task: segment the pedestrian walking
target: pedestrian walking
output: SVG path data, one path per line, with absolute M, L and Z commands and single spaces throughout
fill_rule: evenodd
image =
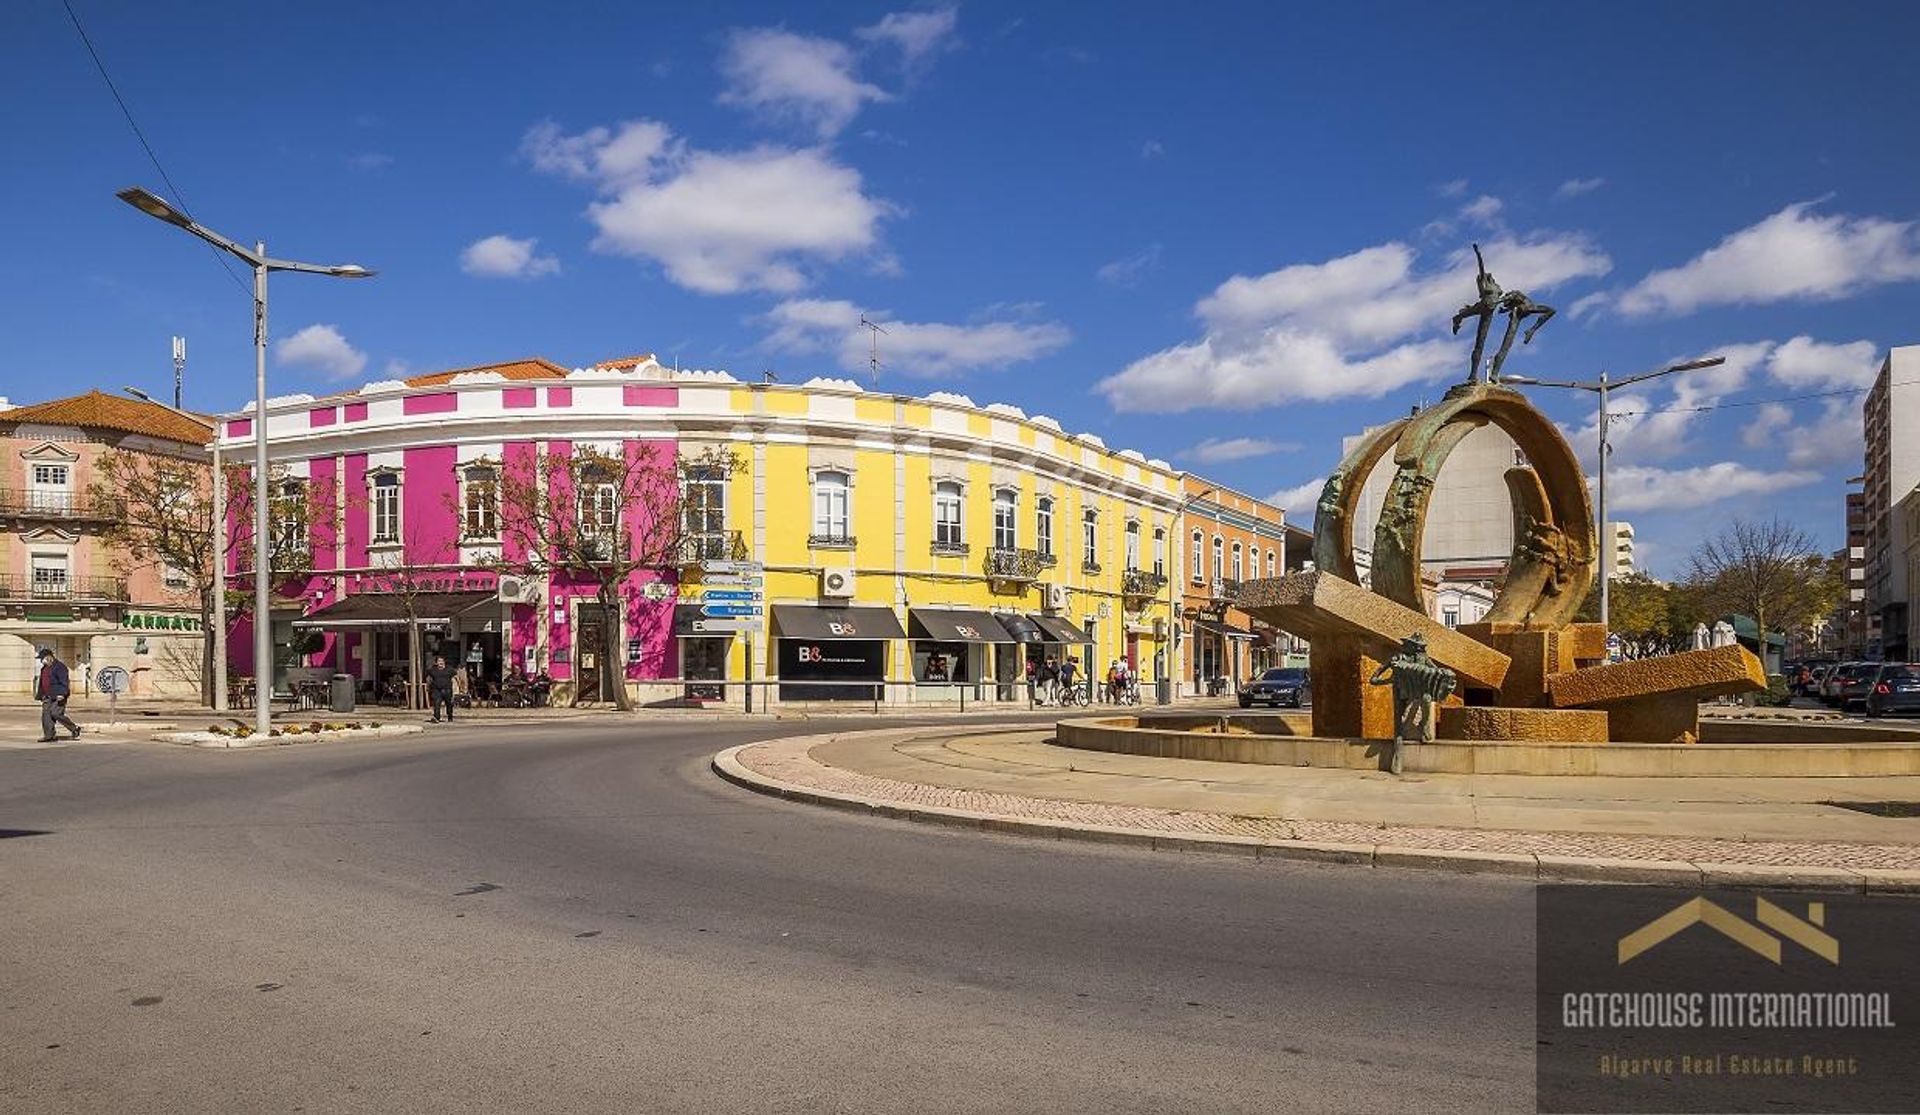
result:
M 34 696 L 42 703 L 42 742 L 56 742 L 56 724 L 66 727 L 76 739 L 82 734 L 82 728 L 67 715 L 67 704 L 70 693 L 70 675 L 68 667 L 61 661 L 50 647 L 41 646 L 38 651 L 39 668 L 34 685 Z
M 445 719 L 450 722 L 453 718 L 453 697 L 456 669 L 448 664 L 444 656 L 435 655 L 432 666 L 427 669 L 428 689 L 432 713 L 431 722 L 441 722 L 441 708 L 445 708 Z

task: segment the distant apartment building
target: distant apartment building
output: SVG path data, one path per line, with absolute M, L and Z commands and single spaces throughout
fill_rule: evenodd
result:
M 1867 517 L 1864 491 L 1854 490 L 1845 495 L 1846 546 L 1833 556 L 1844 565 L 1848 591 L 1834 618 L 1839 652 L 1844 658 L 1859 658 L 1871 652 L 1878 653 L 1880 643 L 1879 616 L 1868 609 L 1866 598 L 1867 564 Z M 1861 478 L 1855 477 L 1851 483 L 1861 483 Z
M 1511 503 L 1504 476 L 1508 469 L 1528 464 L 1522 451 L 1502 429 L 1488 424 L 1469 433 L 1452 452 L 1439 473 L 1428 506 L 1421 556 L 1421 578 L 1428 586 L 1433 618 L 1445 622 L 1444 606 L 1439 602 L 1448 595 L 1435 587 L 1497 581 L 1505 576 L 1513 544 Z M 1356 567 L 1364 574 L 1370 569 L 1374 532 L 1396 469 L 1390 456 L 1381 462 L 1367 478 L 1357 508 L 1354 537 Z M 1345 439 L 1343 451 L 1350 450 L 1365 434 Z M 1461 606 L 1470 612 L 1472 605 L 1461 600 Z
M 198 696 L 204 643 L 197 592 L 185 572 L 134 562 L 108 535 L 123 514 L 123 503 L 115 493 L 98 489 L 100 461 L 108 453 L 155 454 L 203 462 L 210 430 L 161 406 L 96 392 L 0 410 L 0 690 L 20 697 L 30 692 L 38 647 L 49 647 L 71 667 L 76 693 L 88 687 L 100 670 L 111 665 L 127 671 L 132 696 Z
M 1920 484 L 1920 344 L 1891 348 L 1865 401 L 1863 416 L 1865 455 L 1863 486 L 1866 611 L 1879 620 L 1882 653 L 1890 660 L 1906 660 L 1909 648 L 1908 522 L 1899 512 L 1900 505 Z
M 1607 521 L 1601 538 L 1602 575 L 1611 580 L 1637 571 L 1634 555 L 1634 527 L 1629 521 Z

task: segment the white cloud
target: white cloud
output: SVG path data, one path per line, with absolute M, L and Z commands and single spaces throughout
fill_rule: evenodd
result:
M 1760 408 L 1753 419 L 1742 428 L 1742 444 L 1751 449 L 1761 449 L 1773 447 L 1777 444 L 1780 432 L 1793 423 L 1793 413 L 1787 406 L 1777 403 L 1768 403 Z
M 1573 178 L 1562 182 L 1555 191 L 1555 196 L 1562 199 L 1577 197 L 1595 191 L 1606 184 L 1606 179 L 1599 177 Z
M 1416 249 L 1395 241 L 1321 263 L 1292 265 L 1258 276 L 1234 276 L 1198 303 L 1197 312 L 1207 329 L 1203 338 L 1149 355 L 1101 381 L 1097 388 L 1117 410 L 1166 412 L 1206 407 L 1267 407 L 1287 401 L 1379 396 L 1407 384 L 1443 378 L 1453 368 L 1464 378 L 1467 353 L 1462 341 L 1442 338 L 1450 315 L 1473 290 L 1474 258 L 1465 249 L 1448 253 L 1432 271 L 1416 271 Z M 1503 236 L 1485 246 L 1487 257 L 1510 287 L 1540 291 L 1570 280 L 1604 274 L 1611 265 L 1607 256 L 1581 236 L 1555 234 L 1518 238 Z
M 404 379 L 412 374 L 412 366 L 410 362 L 402 358 L 394 357 L 385 361 L 383 365 L 382 378 L 389 379 Z
M 747 108 L 777 119 L 793 121 L 815 130 L 823 140 L 839 134 L 867 103 L 891 100 L 888 92 L 854 77 L 855 55 L 847 45 L 834 40 L 805 36 L 773 28 L 756 28 L 731 31 L 718 66 L 726 85 L 719 97 L 720 103 Z
M 1252 437 L 1210 438 L 1181 451 L 1177 456 L 1203 464 L 1213 464 L 1272 455 L 1276 453 L 1299 450 L 1299 444 Z
M 1610 513 L 1649 510 L 1682 510 L 1742 496 L 1773 493 L 1819 481 L 1819 473 L 1805 470 L 1764 471 L 1729 460 L 1709 465 L 1677 469 L 1616 465 L 1608 470 L 1608 508 Z
M 1468 188 L 1470 182 L 1465 178 L 1459 178 L 1440 183 L 1435 190 L 1442 197 L 1449 198 L 1463 196 Z
M 377 152 L 363 152 L 348 156 L 346 162 L 351 169 L 363 171 L 375 171 L 383 169 L 394 162 L 393 155 Z
M 878 338 L 883 371 L 921 377 L 939 377 L 1027 361 L 1058 349 L 1072 339 L 1069 329 L 1055 322 L 982 321 L 969 324 L 925 323 L 894 320 L 883 311 L 867 311 L 866 316 L 887 331 Z M 799 299 L 778 303 L 763 319 L 772 329 L 762 342 L 765 347 L 794 353 L 831 353 L 842 370 L 861 372 L 869 367 L 871 335 L 860 323 L 862 310 L 845 300 Z
M 855 36 L 868 43 L 892 45 L 900 51 L 903 64 L 910 69 L 939 52 L 952 49 L 959 45 L 955 33 L 957 25 L 957 8 L 950 6 L 926 10 L 889 13 L 876 23 L 856 30 Z
M 1102 282 L 1115 286 L 1126 287 L 1136 286 L 1146 274 L 1158 269 L 1162 252 L 1162 244 L 1154 243 L 1141 251 L 1103 265 L 1096 272 L 1096 278 Z
M 1848 461 L 1857 467 L 1862 465 L 1864 451 L 1862 422 L 1856 404 L 1847 399 L 1829 399 L 1812 420 L 1803 419 L 1790 407 L 1777 403 L 1765 404 L 1752 420 L 1741 429 L 1742 444 L 1751 449 L 1767 451 L 1795 468 L 1816 468 Z
M 560 266 L 556 256 L 536 254 L 537 238 L 518 239 L 504 235 L 492 235 L 472 243 L 461 252 L 461 267 L 466 274 L 479 277 L 535 278 L 558 273 Z
M 600 126 L 570 137 L 549 121 L 535 126 L 522 143 L 522 154 L 540 170 L 594 183 L 603 196 L 588 207 L 588 216 L 599 232 L 592 244 L 596 251 L 655 260 L 675 283 L 702 293 L 731 293 L 757 289 L 789 294 L 809 285 L 806 263 L 866 256 L 885 266 L 879 242 L 879 222 L 897 212 L 893 205 L 865 193 L 860 174 L 821 149 L 766 146 L 735 152 L 702 151 L 674 138 L 664 124 L 632 120 L 614 131 Z
M 1920 233 L 1913 222 L 1813 213 L 1814 201 L 1792 204 L 1758 223 L 1726 236 L 1718 245 L 1678 267 L 1652 272 L 1618 297 L 1616 306 L 1627 315 L 1685 314 L 1705 306 L 1840 298 L 1875 285 L 1920 278 Z
M 1627 389 L 1610 397 L 1609 439 L 1617 460 L 1659 460 L 1674 457 L 1690 450 L 1689 436 L 1704 414 L 1692 408 L 1711 407 L 1727 395 L 1740 389 L 1774 349 L 1773 343 L 1764 341 L 1720 346 L 1711 354 L 1723 356 L 1726 362 L 1718 367 L 1682 373 Z M 1582 426 L 1565 432 L 1589 471 L 1597 467 L 1598 415 L 1597 403 Z M 1658 400 L 1655 396 L 1664 385 L 1670 393 L 1666 400 Z
M 1144 161 L 1164 156 L 1166 152 L 1164 144 L 1154 139 L 1148 139 L 1141 145 L 1140 156 Z
M 366 354 L 352 347 L 333 324 L 312 324 L 277 342 L 275 346 L 276 359 L 283 364 L 314 369 L 332 378 L 347 379 L 358 376 L 368 363 Z
M 1458 213 L 1459 219 L 1480 224 L 1487 224 L 1495 222 L 1504 207 L 1502 199 L 1489 195 L 1482 195 L 1462 206 Z
M 1326 481 L 1326 477 L 1316 477 L 1296 486 L 1280 489 L 1267 496 L 1268 502 L 1288 512 L 1290 520 L 1304 517 L 1309 522 L 1312 517 L 1309 512 L 1317 507 L 1317 502 Z
M 1795 387 L 1830 387 L 1841 388 L 1870 386 L 1878 373 L 1878 350 L 1870 340 L 1839 344 L 1821 343 L 1801 334 L 1781 344 L 1773 353 L 1768 365 L 1769 374 L 1783 384 Z

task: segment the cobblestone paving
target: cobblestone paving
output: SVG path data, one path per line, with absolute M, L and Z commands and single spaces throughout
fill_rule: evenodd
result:
M 1920 846 L 1895 844 L 1751 841 L 1704 838 L 1566 833 L 1390 825 L 1248 816 L 1083 802 L 936 786 L 877 777 L 819 762 L 808 751 L 825 740 L 818 736 L 770 741 L 742 749 L 736 759 L 752 771 L 802 788 L 906 806 L 931 806 L 1033 821 L 1099 825 L 1173 835 L 1209 835 L 1458 851 L 1808 867 L 1920 870 Z

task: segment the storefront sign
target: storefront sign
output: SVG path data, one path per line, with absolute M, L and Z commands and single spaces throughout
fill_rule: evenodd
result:
M 878 681 L 884 678 L 887 642 L 883 640 L 823 641 L 783 639 L 778 641 L 777 664 L 782 699 L 795 700 L 824 699 L 871 700 L 877 693 L 872 686 L 817 686 L 787 684 L 791 682 L 824 681 Z
M 123 618 L 123 626 L 130 629 L 143 630 L 178 631 L 201 631 L 201 625 L 198 617 L 188 616 L 135 613 L 128 613 Z

